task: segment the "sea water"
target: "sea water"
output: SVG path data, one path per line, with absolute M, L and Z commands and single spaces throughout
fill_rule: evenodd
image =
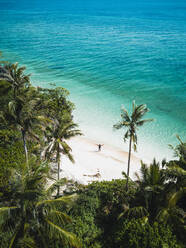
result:
M 18 62 L 22 65 L 26 65 L 28 73 L 32 73 L 32 80 L 35 85 L 46 87 L 51 87 L 51 83 L 67 88 L 70 92 L 70 99 L 75 103 L 76 107 L 74 115 L 85 135 L 100 142 L 112 144 L 127 150 L 127 144 L 122 143 L 124 130 L 118 131 L 113 131 L 113 124 L 120 120 L 120 109 L 121 105 L 130 110 L 133 99 L 137 104 L 146 103 L 150 110 L 145 118 L 155 118 L 154 122 L 146 124 L 138 130 L 138 155 L 150 159 L 154 157 L 160 158 L 171 158 L 172 154 L 167 145 L 177 143 L 175 135 L 179 134 L 184 141 L 186 137 L 186 5 L 186 0 L 68 0 L 31 0 L 0 0 L 0 48 L 6 59 L 12 62 Z

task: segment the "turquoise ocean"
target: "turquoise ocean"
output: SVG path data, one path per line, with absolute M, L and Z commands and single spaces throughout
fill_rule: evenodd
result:
M 186 9 L 186 0 L 66 0 L 31 0 L 0 0 L 0 49 L 6 59 L 12 62 L 18 62 L 22 65 L 27 65 L 28 73 L 32 73 L 32 81 L 36 86 L 51 87 L 50 83 L 67 88 L 70 92 L 70 98 L 76 105 L 74 116 L 86 136 L 104 143 L 109 143 L 127 150 L 127 145 L 122 142 L 122 131 L 113 131 L 112 127 L 120 118 L 120 108 L 123 104 L 127 109 L 131 109 L 131 104 L 134 98 L 137 104 L 146 103 L 151 110 L 147 116 L 156 120 L 139 129 L 139 136 L 138 155 L 149 159 L 155 156 L 159 159 L 164 157 L 171 158 L 173 152 L 168 149 L 168 144 L 177 144 L 175 134 L 179 134 L 184 140 L 186 136 Z

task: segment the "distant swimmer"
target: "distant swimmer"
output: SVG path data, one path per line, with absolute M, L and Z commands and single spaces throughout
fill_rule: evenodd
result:
M 101 151 L 101 147 L 105 144 L 97 144 L 98 148 L 98 151 Z

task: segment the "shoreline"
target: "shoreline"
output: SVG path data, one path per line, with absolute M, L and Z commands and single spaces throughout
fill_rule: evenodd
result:
M 99 139 L 96 141 L 85 136 L 80 137 L 75 137 L 68 141 L 68 143 L 72 149 L 72 152 L 75 162 L 74 164 L 70 162 L 68 158 L 62 155 L 61 158 L 61 177 L 66 177 L 75 181 L 82 184 L 86 184 L 90 183 L 94 181 L 110 181 L 113 179 L 123 179 L 122 171 L 127 172 L 128 152 L 122 150 L 118 147 L 105 144 L 99 152 L 96 144 L 100 143 Z M 139 173 L 140 165 L 140 159 L 133 154 L 131 154 L 130 178 L 133 180 L 135 179 L 134 173 L 137 172 Z

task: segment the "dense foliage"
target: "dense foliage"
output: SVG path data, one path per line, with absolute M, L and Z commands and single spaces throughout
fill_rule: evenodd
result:
M 29 75 L 24 75 L 25 67 L 20 67 L 16 64 L 6 63 L 0 67 L 0 247 L 4 248 L 9 247 L 64 247 L 68 245 L 71 247 L 80 247 L 81 245 L 75 235 L 65 230 L 64 227 L 67 222 L 71 222 L 71 218 L 64 213 L 65 206 L 70 207 L 73 197 L 60 196 L 60 186 L 65 180 L 60 180 L 59 175 L 56 181 L 55 169 L 50 162 L 55 158 L 55 162 L 59 162 L 59 152 L 73 160 L 71 153 L 71 148 L 67 145 L 66 140 L 71 137 L 81 134 L 73 120 L 72 112 L 75 106 L 68 99 L 68 92 L 62 88 L 48 89 L 36 88 L 31 85 Z M 48 146 L 52 145 L 54 141 L 58 144 L 48 151 Z M 60 169 L 58 165 L 58 176 Z M 63 128 L 63 132 L 59 131 Z
M 110 182 L 95 182 L 78 190 L 79 197 L 77 203 L 68 213 L 74 221 L 67 227 L 72 231 L 81 239 L 84 247 L 91 247 L 136 248 L 147 247 L 145 248 L 172 247 L 184 247 L 186 241 L 185 216 L 185 204 L 184 206 L 185 189 L 181 187 L 179 191 L 173 189 L 176 185 L 176 181 L 166 180 L 162 181 L 158 179 L 157 173 L 164 174 L 163 177 L 167 178 L 166 174 L 169 166 L 163 169 L 154 161 L 147 170 L 146 175 L 140 176 L 141 181 L 131 182 L 129 186 L 129 192 L 125 190 L 126 180 L 114 180 Z M 142 163 L 142 171 L 145 169 Z
M 86 186 L 72 183 L 73 190 L 63 191 L 61 185 L 68 183 L 66 179 L 60 179 L 60 156 L 67 156 L 72 162 L 74 161 L 68 139 L 81 133 L 73 119 L 73 112 L 74 106 L 68 99 L 68 93 L 64 88 L 46 89 L 33 87 L 30 82 L 30 76 L 25 74 L 25 68 L 14 64 L 6 63 L 0 65 L 0 247 L 43 247 L 56 248 L 61 247 L 68 248 L 72 247 L 95 248 L 182 248 L 186 245 L 186 143 L 177 136 L 179 144 L 175 147 L 171 147 L 175 154 L 175 160 L 158 162 L 154 159 L 149 166 L 141 162 L 141 174 L 136 176 L 136 181 L 129 180 L 128 175 L 122 180 L 114 180 L 110 182 L 95 182 Z M 121 123 L 130 126 L 134 123 L 129 121 L 130 117 L 125 110 L 125 118 L 128 118 L 128 123 Z M 126 137 L 131 139 L 134 134 L 136 145 L 136 134 L 129 132 Z M 133 111 L 140 106 L 142 112 L 147 110 L 143 105 L 135 106 Z M 138 125 L 142 125 L 144 121 L 140 119 Z

